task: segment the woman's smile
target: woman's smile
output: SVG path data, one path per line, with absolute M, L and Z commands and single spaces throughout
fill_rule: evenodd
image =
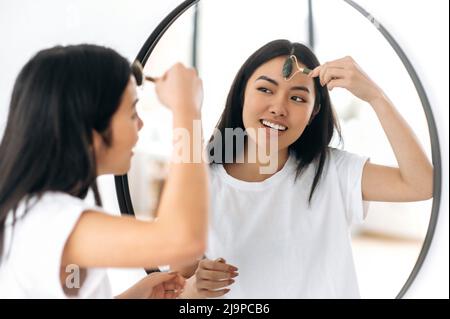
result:
M 288 130 L 288 128 L 285 124 L 278 121 L 265 119 L 261 119 L 260 122 L 261 126 L 257 127 L 265 129 L 266 135 L 275 135 L 275 133 L 278 137 Z

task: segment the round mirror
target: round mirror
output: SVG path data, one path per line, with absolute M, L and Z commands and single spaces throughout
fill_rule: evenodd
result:
M 350 229 L 355 266 L 361 298 L 401 298 L 406 291 L 420 268 L 431 241 L 439 209 L 441 185 L 441 171 L 440 154 L 435 124 L 429 103 L 418 76 L 401 48 L 384 27 L 366 11 L 352 1 L 260 0 L 256 12 L 253 2 L 229 1 L 185 1 L 170 14 L 149 37 L 136 58 L 142 62 L 146 74 L 158 76 L 177 61 L 197 68 L 204 84 L 204 98 L 202 117 L 205 140 L 209 139 L 225 105 L 225 101 L 234 77 L 246 58 L 264 44 L 276 39 L 285 39 L 306 44 L 314 51 L 321 63 L 345 56 L 352 56 L 371 78 L 379 84 L 411 127 L 434 166 L 434 188 L 433 199 L 406 203 L 370 202 L 365 222 Z M 158 103 L 152 86 L 149 82 L 141 89 L 138 110 L 144 122 L 129 175 L 116 177 L 116 188 L 122 214 L 135 214 L 138 219 L 154 219 L 172 148 L 171 113 Z M 375 114 L 369 105 L 345 90 L 333 90 L 330 95 L 341 126 L 345 151 L 368 156 L 373 163 L 397 167 L 397 161 L 387 138 Z M 339 147 L 338 141 L 332 141 L 331 146 Z M 276 258 L 276 251 L 271 255 Z

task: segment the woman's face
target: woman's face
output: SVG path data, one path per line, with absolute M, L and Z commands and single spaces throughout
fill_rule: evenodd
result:
M 143 122 L 138 115 L 136 111 L 137 95 L 135 78 L 131 76 L 126 88 L 122 96 L 121 103 L 113 116 L 110 124 L 111 136 L 111 146 L 105 145 L 100 135 L 94 131 L 94 145 L 97 163 L 97 175 L 108 174 L 122 175 L 127 173 L 130 167 L 133 147 L 136 145 L 138 138 L 138 131 L 143 127 Z
M 282 68 L 287 56 L 281 56 L 268 61 L 257 68 L 248 81 L 245 90 L 243 112 L 243 123 L 251 139 L 258 145 L 258 140 L 252 131 L 263 132 L 268 136 L 278 139 L 278 151 L 285 150 L 299 138 L 307 125 L 312 114 L 315 98 L 314 83 L 312 79 L 301 73 L 297 73 L 293 78 L 286 82 L 282 75 Z M 300 68 L 305 66 L 299 62 Z M 297 70 L 294 65 L 294 72 Z

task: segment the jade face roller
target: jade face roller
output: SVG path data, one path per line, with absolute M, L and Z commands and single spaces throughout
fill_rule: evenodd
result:
M 292 79 L 297 73 L 309 74 L 309 73 L 313 71 L 308 68 L 303 68 L 299 66 L 297 58 L 295 55 L 291 54 L 286 60 L 284 63 L 282 70 L 282 74 L 285 80 L 288 81 Z M 294 62 L 297 69 L 292 75 L 293 68 Z

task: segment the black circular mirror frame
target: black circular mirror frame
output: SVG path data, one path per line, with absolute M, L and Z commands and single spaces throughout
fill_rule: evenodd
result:
M 438 218 L 441 195 L 441 155 L 437 130 L 430 103 L 423 86 L 415 70 L 406 55 L 397 42 L 387 30 L 370 14 L 360 6 L 351 0 L 342 0 L 368 19 L 385 38 L 401 60 L 408 73 L 411 78 L 420 98 L 425 114 L 430 134 L 432 153 L 432 161 L 434 169 L 433 192 L 433 197 L 432 210 L 426 237 L 418 258 L 410 275 L 400 291 L 396 297 L 398 299 L 403 297 L 417 275 L 422 265 L 430 247 L 433 237 Z M 145 65 L 154 48 L 167 30 L 182 14 L 201 0 L 187 0 L 183 2 L 164 18 L 148 38 L 137 55 L 136 59 Z M 130 195 L 127 175 L 115 176 L 115 186 L 120 210 L 122 214 L 129 215 L 134 215 L 134 212 Z

